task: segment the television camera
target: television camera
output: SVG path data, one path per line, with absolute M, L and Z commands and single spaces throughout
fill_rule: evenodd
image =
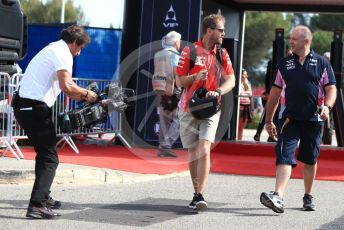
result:
M 79 108 L 58 114 L 58 125 L 62 132 L 68 133 L 74 130 L 85 128 L 90 128 L 94 125 L 104 123 L 107 121 L 109 113 L 114 112 L 112 111 L 122 112 L 129 106 L 133 105 L 135 98 L 135 94 L 134 90 L 127 88 L 122 88 L 120 82 L 114 82 L 106 86 L 103 91 L 100 91 L 97 82 L 93 82 L 85 88 L 98 94 L 98 98 L 95 102 L 88 104 L 84 101 L 78 103 L 78 107 Z

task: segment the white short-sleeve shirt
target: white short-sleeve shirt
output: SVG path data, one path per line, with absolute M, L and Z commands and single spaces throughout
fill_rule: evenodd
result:
M 32 59 L 27 67 L 23 77 L 20 83 L 20 88 L 19 93 L 20 97 L 41 101 L 46 103 L 50 107 L 52 107 L 61 91 L 59 86 L 59 82 L 57 76 L 57 71 L 62 70 L 67 70 L 72 76 L 73 57 L 66 42 L 59 40 L 59 41 L 51 43 L 40 51 L 36 56 Z

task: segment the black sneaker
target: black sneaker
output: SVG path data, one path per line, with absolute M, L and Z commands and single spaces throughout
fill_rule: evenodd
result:
M 268 193 L 262 192 L 260 198 L 260 202 L 265 206 L 273 210 L 274 212 L 279 213 L 283 213 L 284 211 L 284 202 L 277 192 L 272 192 Z
M 277 139 L 275 137 L 271 137 L 269 136 L 267 140 L 267 142 L 277 142 Z
M 315 206 L 313 202 L 313 196 L 312 196 L 309 194 L 305 194 L 303 198 L 303 210 L 306 211 L 314 211 L 316 210 Z
M 194 209 L 196 206 L 197 199 L 196 201 L 197 194 L 195 192 L 193 198 L 188 207 L 191 209 Z
M 48 196 L 48 198 L 46 202 L 46 205 L 48 209 L 59 209 L 61 206 L 61 202 L 53 199 L 51 196 Z
M 253 138 L 254 140 L 259 142 L 260 140 L 260 135 L 259 134 L 255 134 Z
M 52 219 L 56 217 L 61 216 L 60 214 L 55 212 L 50 209 L 49 209 L 46 207 L 38 207 L 29 205 L 28 209 L 27 210 L 26 217 L 37 219 Z
M 197 193 L 199 194 L 196 194 L 195 200 L 196 202 L 195 207 L 193 209 L 197 211 L 204 211 L 207 207 L 208 206 L 206 201 L 204 199 L 201 193 Z

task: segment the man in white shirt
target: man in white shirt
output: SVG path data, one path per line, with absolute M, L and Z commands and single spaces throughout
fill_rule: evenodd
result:
M 55 146 L 56 142 L 56 131 L 52 119 L 52 107 L 61 91 L 71 98 L 78 101 L 85 100 L 90 103 L 97 99 L 97 94 L 84 88 L 79 87 L 72 79 L 73 57 L 80 55 L 81 50 L 89 43 L 90 39 L 88 35 L 81 26 L 73 25 L 61 31 L 59 41 L 51 43 L 40 51 L 30 62 L 20 83 L 19 94 L 19 98 L 14 106 L 14 114 L 16 119 L 20 125 L 25 131 L 36 152 L 35 180 L 26 216 L 31 218 L 40 219 L 50 219 L 60 215 L 50 209 L 59 209 L 62 203 L 51 198 L 50 193 L 50 188 L 54 178 L 59 161 Z

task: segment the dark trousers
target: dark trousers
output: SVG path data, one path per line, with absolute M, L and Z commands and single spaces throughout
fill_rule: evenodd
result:
M 50 192 L 50 188 L 52 184 L 59 161 L 55 146 L 56 142 L 56 133 L 54 125 L 52 121 L 52 110 L 45 103 L 34 100 L 24 98 L 20 98 L 14 109 L 14 114 L 16 119 L 20 125 L 25 131 L 30 141 L 33 145 L 36 153 L 35 172 L 35 180 L 31 196 L 30 203 L 39 206 L 44 206 Z
M 259 135 L 260 136 L 265 126 L 266 110 L 265 104 L 266 106 L 266 101 L 263 100 L 263 103 L 264 109 L 258 124 L 256 135 Z M 280 106 L 280 103 L 274 115 L 273 119 L 273 123 L 277 126 L 278 122 L 278 118 Z

